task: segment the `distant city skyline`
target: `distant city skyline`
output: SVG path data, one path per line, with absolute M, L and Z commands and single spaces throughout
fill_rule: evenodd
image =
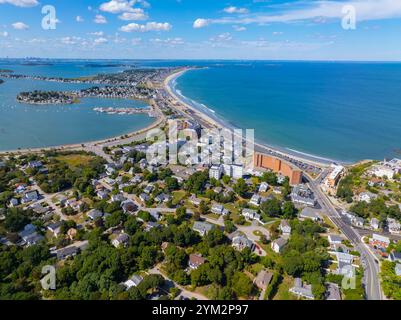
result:
M 348 0 L 324 1 L 254 0 L 218 1 L 212 0 L 197 1 L 193 0 L 97 0 L 83 1 L 49 0 L 45 2 L 36 0 L 0 0 L 0 57 L 20 58 L 30 56 L 46 58 L 121 59 L 215 59 L 316 60 L 387 61 L 399 61 L 401 57 L 401 0 Z M 356 26 L 352 28 L 353 9 L 355 10 Z

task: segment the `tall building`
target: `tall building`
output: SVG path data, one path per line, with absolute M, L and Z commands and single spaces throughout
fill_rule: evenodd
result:
M 267 169 L 272 170 L 273 172 L 281 174 L 289 178 L 290 185 L 296 185 L 302 183 L 302 171 L 294 167 L 289 163 L 282 160 L 265 154 L 255 153 L 254 158 L 254 168 Z

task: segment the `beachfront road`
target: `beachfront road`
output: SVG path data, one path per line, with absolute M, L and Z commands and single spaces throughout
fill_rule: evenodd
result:
M 321 190 L 318 183 L 309 179 L 306 177 L 312 190 L 314 193 L 319 204 L 330 219 L 343 234 L 354 244 L 356 249 L 361 253 L 361 260 L 365 262 L 365 286 L 366 298 L 369 300 L 382 300 L 383 298 L 380 286 L 379 274 L 380 272 L 379 263 L 369 249 L 366 247 L 357 231 L 345 221 L 327 197 Z

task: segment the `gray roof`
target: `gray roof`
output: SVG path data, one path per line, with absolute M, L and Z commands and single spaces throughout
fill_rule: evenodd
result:
M 337 284 L 332 283 L 328 283 L 327 285 L 326 300 L 341 300 L 341 295 L 340 290 Z
M 209 232 L 213 227 L 213 225 L 209 223 L 205 222 L 196 221 L 194 224 L 193 229 L 193 230 L 203 232 Z
M 315 219 L 319 219 L 322 217 L 319 214 L 319 210 L 318 210 L 311 208 L 307 207 L 303 209 L 300 214 L 300 217 Z

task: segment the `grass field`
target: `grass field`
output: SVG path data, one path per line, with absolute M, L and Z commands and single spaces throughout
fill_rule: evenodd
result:
M 73 154 L 71 155 L 65 155 L 59 156 L 56 158 L 57 160 L 65 163 L 72 168 L 81 166 L 82 165 L 87 165 L 93 158 L 93 156 L 87 155 Z
M 172 193 L 172 197 L 173 197 L 172 201 L 174 205 L 178 204 L 186 195 L 186 192 L 184 191 L 176 191 Z
M 289 292 L 289 289 L 293 286 L 293 282 L 292 278 L 288 276 L 284 276 L 284 277 L 281 283 L 278 288 L 277 292 L 273 299 L 274 300 L 297 300 L 297 299 L 294 295 Z

